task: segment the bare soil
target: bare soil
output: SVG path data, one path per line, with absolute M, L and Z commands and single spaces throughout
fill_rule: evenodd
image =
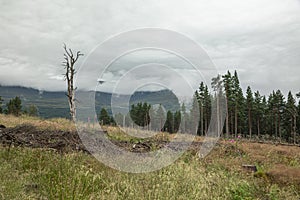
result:
M 43 130 L 38 129 L 34 126 L 27 124 L 23 125 L 20 125 L 13 128 L 0 128 L 0 144 L 7 146 L 16 146 L 36 148 L 50 148 L 55 149 L 59 151 L 68 151 L 72 150 L 81 151 L 87 151 L 82 144 L 78 135 L 76 132 L 63 131 Z
M 41 130 L 32 125 L 28 124 L 24 124 L 11 128 L 0 128 L 0 144 L 7 146 L 14 146 L 36 148 L 49 148 L 54 149 L 60 152 L 79 151 L 83 151 L 89 153 L 85 147 L 82 143 L 80 138 L 76 131 L 49 130 Z M 164 147 L 170 143 L 165 140 L 153 140 L 149 139 L 149 140 L 140 141 L 136 142 L 130 141 L 119 141 L 117 140 L 111 141 L 116 145 L 129 151 L 139 153 L 147 152 L 159 149 Z M 200 146 L 201 142 L 197 141 L 192 143 L 188 149 L 196 151 Z M 185 144 L 177 142 L 179 143 L 172 144 L 169 148 L 175 149 L 179 149 L 185 146 Z M 99 141 L 99 145 L 101 145 L 101 141 Z

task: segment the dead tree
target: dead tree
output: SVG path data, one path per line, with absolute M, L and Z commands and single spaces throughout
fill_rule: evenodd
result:
M 64 67 L 64 68 L 66 71 L 64 75 L 64 79 L 67 83 L 67 92 L 66 96 L 68 97 L 68 101 L 70 109 L 70 115 L 72 120 L 75 121 L 76 119 L 76 112 L 75 99 L 75 95 L 76 87 L 74 87 L 74 75 L 76 74 L 75 65 L 75 64 L 80 56 L 83 56 L 83 54 L 79 51 L 76 52 L 76 55 L 74 55 L 71 49 L 67 49 L 65 43 L 63 47 L 65 52 L 64 55 L 64 60 L 62 64 Z

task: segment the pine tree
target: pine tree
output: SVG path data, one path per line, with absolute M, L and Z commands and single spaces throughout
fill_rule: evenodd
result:
M 166 117 L 166 116 L 161 104 L 160 104 L 157 111 L 158 121 L 159 127 L 159 131 L 162 131 L 164 126 L 164 120 Z
M 211 96 L 208 89 L 207 85 L 206 85 L 202 82 L 201 81 L 199 88 L 199 93 L 197 90 L 195 94 L 197 98 L 199 105 L 200 123 L 199 122 L 198 134 L 201 135 L 205 135 L 206 131 L 207 133 L 209 122 L 210 124 L 211 110 Z
M 27 114 L 30 116 L 38 116 L 38 108 L 34 105 L 30 105 L 27 110 Z
M 294 137 L 296 134 L 296 125 L 297 127 L 296 121 L 297 109 L 296 105 L 296 101 L 293 96 L 291 92 L 292 91 L 289 91 L 287 100 L 285 108 L 284 116 L 285 128 L 287 131 L 286 135 L 285 136 L 285 140 L 289 141 L 289 138 L 296 138 Z
M 157 121 L 156 118 L 156 113 L 153 107 L 151 105 L 148 113 L 149 119 L 148 130 L 155 130 L 156 122 Z
M 174 131 L 174 117 L 172 112 L 170 111 L 167 112 L 167 117 L 165 125 L 164 130 L 170 133 L 173 133 Z
M 248 117 L 248 125 L 250 140 L 252 137 L 252 118 L 253 104 L 254 100 L 253 98 L 253 94 L 251 90 L 251 88 L 249 85 L 246 92 L 246 101 L 247 105 Z
M 205 130 L 204 129 L 204 109 L 206 105 L 205 104 L 204 100 L 205 87 L 203 82 L 201 82 L 199 88 L 199 92 L 197 91 L 195 92 L 195 96 L 196 96 L 198 101 L 200 113 L 200 121 L 198 131 L 197 131 L 199 135 L 204 135 Z
M 264 135 L 268 133 L 268 106 L 266 98 L 266 96 L 264 96 L 262 97 L 261 108 L 261 120 L 259 122 L 259 127 L 263 127 L 258 129 L 258 135 L 260 132 L 261 129 Z
M 126 127 L 133 127 L 133 123 L 134 124 L 132 120 L 130 112 L 128 112 L 125 117 L 125 123 Z
M 297 128 L 296 133 L 297 135 L 297 132 L 299 136 L 300 128 L 300 119 L 299 121 L 300 113 L 300 92 L 296 94 L 297 99 L 299 99 L 297 109 L 296 123 L 297 125 L 296 130 Z M 297 142 L 295 141 L 294 141 L 295 144 Z M 296 135 L 294 136 L 296 137 Z M 296 138 L 294 139 L 296 140 Z
M 117 113 L 114 118 L 117 125 L 118 124 L 120 126 L 125 127 L 125 116 L 121 113 Z
M 226 102 L 226 117 L 225 121 L 226 133 L 227 138 L 230 132 L 230 128 L 229 126 L 231 114 L 232 102 L 232 92 L 233 94 L 232 87 L 232 77 L 230 71 L 228 71 L 227 74 L 226 74 L 222 76 L 223 80 L 224 88 L 225 88 Z
M 181 122 L 181 112 L 180 111 L 176 111 L 174 114 L 174 125 L 173 126 L 174 130 L 173 130 L 176 134 L 179 130 L 179 129 Z
M 22 112 L 22 104 L 21 100 L 18 96 L 12 99 L 6 104 L 7 108 L 7 112 L 8 114 L 12 114 L 16 116 L 20 116 Z
M 234 129 L 235 137 L 237 137 L 238 131 L 239 128 L 241 133 L 242 129 L 242 128 L 244 124 L 243 122 L 244 120 L 244 114 L 243 110 L 244 102 L 244 98 L 242 90 L 240 86 L 239 77 L 238 79 L 237 71 L 235 71 L 233 78 L 233 82 L 234 100 L 234 115 L 235 123 L 234 121 L 235 126 Z
M 258 138 L 260 137 L 261 131 L 261 120 L 263 116 L 263 114 L 265 110 L 264 105 L 266 102 L 265 96 L 263 101 L 262 99 L 262 97 L 259 92 L 260 91 L 256 91 L 254 95 L 255 96 L 253 106 L 253 117 L 255 117 L 255 121 L 257 133 Z
M 186 132 L 186 128 L 188 120 L 186 110 L 185 104 L 183 102 L 181 108 L 181 114 L 182 112 L 181 117 L 182 115 L 181 120 L 181 127 L 180 125 L 181 129 L 181 132 L 184 133 Z
M 221 125 L 222 121 L 223 122 L 222 118 L 223 116 L 223 112 L 221 109 L 222 103 L 224 99 L 223 88 L 223 83 L 220 75 L 218 73 L 218 76 L 214 78 L 212 78 L 211 87 L 212 85 L 213 90 L 215 93 L 215 101 L 216 109 L 217 127 L 217 131 L 220 136 L 222 136 L 223 132 Z
M 199 121 L 200 114 L 199 113 L 199 104 L 198 100 L 199 96 L 198 92 L 196 91 L 193 97 L 192 103 L 192 107 L 190 113 L 190 122 L 189 129 L 191 133 L 192 134 L 196 134 L 198 133 Z
M 0 95 L 0 114 L 3 113 L 2 105 L 3 101 L 2 97 Z
M 102 108 L 100 112 L 99 119 L 100 124 L 103 125 L 109 125 L 111 122 L 111 118 L 108 113 L 106 109 L 104 108 Z
M 281 130 L 282 117 L 283 109 L 285 105 L 284 99 L 284 95 L 282 94 L 280 90 L 277 90 L 275 94 L 276 95 L 275 102 L 277 114 L 277 122 L 278 126 L 277 126 L 278 128 L 279 138 L 280 142 L 282 138 L 282 128 Z
M 149 111 L 151 107 L 151 105 L 146 103 L 147 102 L 143 103 L 141 102 L 134 105 L 134 104 L 131 106 L 130 115 L 134 123 L 137 125 L 148 129 L 149 127 L 150 120 Z
M 211 104 L 211 100 L 212 98 L 210 93 L 209 92 L 208 87 L 209 86 L 205 85 L 204 94 L 204 128 L 205 132 L 203 133 L 205 134 L 207 133 L 210 122 L 211 116 L 211 108 L 212 110 Z

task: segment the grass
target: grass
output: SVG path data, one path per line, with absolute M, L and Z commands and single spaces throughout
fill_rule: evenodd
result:
M 192 150 L 187 152 L 173 164 L 158 171 L 142 174 L 133 174 L 121 172 L 110 168 L 102 164 L 90 155 L 81 152 L 61 153 L 48 149 L 35 149 L 15 147 L 8 148 L 0 146 L 0 199 L 231 199 L 235 200 L 244 199 L 268 199 L 272 200 L 289 199 L 300 199 L 300 154 L 299 147 L 242 142 L 232 143 L 222 139 L 209 155 L 203 159 L 198 158 L 196 150 Z M 72 130 L 74 128 L 68 120 L 56 119 L 44 121 L 37 118 L 22 117 L 18 118 L 0 115 L 0 123 L 10 127 L 23 123 L 27 123 L 37 126 L 42 129 Z M 125 135 L 118 129 L 111 127 L 106 127 L 110 138 L 123 141 L 133 140 L 133 138 Z M 254 164 L 259 168 L 257 173 L 244 171 L 241 166 L 244 164 Z M 162 133 L 155 138 L 159 140 L 167 140 L 175 136 Z M 196 138 L 199 142 L 202 138 Z
M 21 117 L 16 117 L 12 115 L 8 115 L 0 114 L 0 124 L 4 124 L 7 127 L 14 127 L 21 124 L 30 124 L 42 130 L 56 130 L 71 131 L 75 131 L 76 129 L 75 124 L 70 121 L 70 120 L 62 118 L 56 118 L 45 120 L 42 119 L 37 117 L 32 117 L 25 115 L 19 116 Z
M 111 140 L 122 141 L 129 141 L 133 143 L 141 142 L 149 140 L 148 138 L 140 138 L 132 136 L 127 134 L 129 132 L 133 132 L 137 130 L 130 128 L 126 128 L 126 130 L 125 131 L 121 129 L 118 127 L 105 127 L 102 129 L 104 129 L 108 132 L 108 136 Z M 156 133 L 158 132 L 148 131 L 142 130 L 143 134 L 150 136 L 153 135 L 151 138 L 152 142 L 154 140 L 159 141 L 157 140 L 164 141 L 168 141 L 174 137 L 174 136 L 168 133 L 164 132 Z
M 46 149 L 33 149 L 13 147 L 9 152 L 7 148 L 0 147 L 0 161 L 1 165 L 0 172 L 0 199 L 300 199 L 299 188 L 294 184 L 286 184 L 282 185 L 275 183 L 263 176 L 256 176 L 251 173 L 246 173 L 238 169 L 240 165 L 235 161 L 235 157 L 227 157 L 219 158 L 215 156 L 221 149 L 217 149 L 209 156 L 201 161 L 193 152 L 188 152 L 173 164 L 161 170 L 155 172 L 143 174 L 133 174 L 120 172 L 107 167 L 100 163 L 91 156 L 80 152 L 74 153 L 62 154 Z M 251 158 L 246 158 L 246 160 L 251 160 Z

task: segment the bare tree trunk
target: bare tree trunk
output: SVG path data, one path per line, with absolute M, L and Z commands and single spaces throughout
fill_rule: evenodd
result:
M 64 55 L 64 59 L 65 61 L 61 64 L 65 67 L 66 71 L 65 75 L 65 79 L 67 83 L 67 93 L 68 101 L 70 109 L 70 115 L 72 120 L 74 121 L 76 120 L 76 116 L 75 97 L 75 93 L 76 89 L 74 86 L 74 76 L 76 72 L 75 68 L 75 64 L 80 56 L 84 56 L 78 51 L 75 56 L 70 48 L 68 50 L 66 46 L 65 43 L 63 47 L 65 52 Z

